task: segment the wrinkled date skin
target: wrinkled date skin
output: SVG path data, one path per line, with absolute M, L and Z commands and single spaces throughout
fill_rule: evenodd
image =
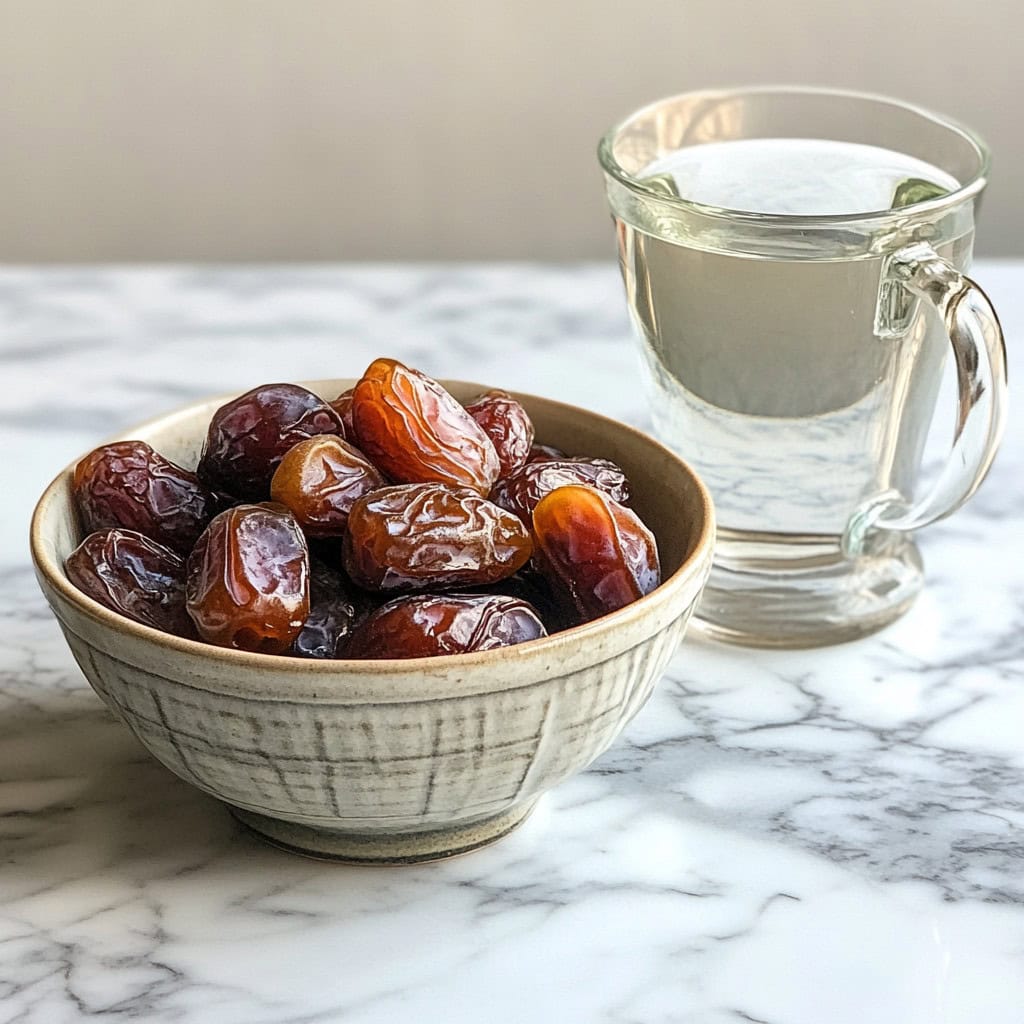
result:
M 260 501 L 269 497 L 271 479 L 284 454 L 296 444 L 310 437 L 322 434 L 344 435 L 342 419 L 329 404 L 305 388 L 290 384 L 271 384 L 256 388 L 223 406 L 213 415 L 197 471 L 200 478 L 211 487 L 248 501 Z
M 537 551 L 535 562 L 554 587 L 569 597 L 584 622 L 622 608 L 655 589 L 660 582 L 660 566 L 655 538 L 635 513 L 618 504 L 601 491 L 587 486 L 566 486 L 553 491 L 539 502 L 533 514 L 534 534 Z
M 347 573 L 358 586 L 377 591 L 441 589 L 491 584 L 516 572 L 531 558 L 532 544 L 528 528 L 515 516 L 506 512 L 468 488 L 434 484 L 412 484 L 387 487 L 357 501 L 350 512 L 344 543 L 344 560 Z
M 534 510 L 541 499 L 558 488 L 571 485 L 586 485 L 599 489 L 621 505 L 629 502 L 630 486 L 624 471 L 614 463 L 603 459 L 582 457 L 578 458 L 531 462 L 497 483 L 490 496 L 491 500 L 503 508 L 517 515 L 529 525 Z
M 561 590 L 556 591 L 543 574 L 535 569 L 530 562 L 514 575 L 481 590 L 481 593 L 512 597 L 527 603 L 538 613 L 548 634 L 553 634 L 572 627 L 578 623 L 579 617 L 575 607 Z
M 350 510 L 356 500 L 386 485 L 384 478 L 372 463 L 356 448 L 336 435 L 319 435 L 297 444 L 285 454 L 273 476 L 270 487 L 272 499 L 289 507 L 308 537 L 321 538 L 340 535 L 344 532 Z
M 309 558 L 306 540 L 292 514 L 279 505 L 239 505 L 218 515 L 201 536 L 187 562 L 186 607 L 201 637 L 210 643 L 243 650 L 274 654 L 285 653 L 299 634 L 309 613 Z
M 119 527 L 140 533 L 184 555 L 188 553 L 208 523 L 222 506 L 213 492 L 202 483 L 195 474 L 167 460 L 143 441 L 129 440 L 99 447 L 80 461 L 75 468 L 72 485 L 74 497 L 86 533 Z
M 553 446 L 541 444 L 535 444 L 531 447 L 527 462 L 529 463 L 564 460 L 570 457 L 563 451 Z
M 498 455 L 501 477 L 505 477 L 526 463 L 530 455 L 535 433 L 531 419 L 523 406 L 506 391 L 495 389 L 484 393 L 465 406 L 466 410 L 490 438 Z
M 352 409 L 354 424 L 361 449 L 387 477 L 398 483 L 437 482 L 469 487 L 486 496 L 499 476 L 498 455 L 490 438 L 464 408 L 436 381 L 392 359 L 376 359 L 355 387 Z
M 314 561 L 310 574 L 310 610 L 302 629 L 292 645 L 291 653 L 300 657 L 319 659 L 332 659 L 344 657 L 344 649 L 354 628 L 370 611 L 366 595 L 358 594 L 336 571 Z
M 355 630 L 345 656 L 356 659 L 395 659 L 439 656 L 489 650 L 537 639 L 547 634 L 535 610 L 526 602 L 507 596 L 451 594 L 406 597 L 388 602 L 371 615 Z
M 179 554 L 138 532 L 120 529 L 108 529 L 90 534 L 66 559 L 65 568 L 69 579 L 77 588 L 106 607 L 137 622 L 165 632 L 184 637 L 195 637 L 195 631 L 185 609 L 185 561 Z
M 353 443 L 358 443 L 352 412 L 354 393 L 354 388 L 350 388 L 341 394 L 329 404 L 340 417 L 344 426 L 344 437 Z

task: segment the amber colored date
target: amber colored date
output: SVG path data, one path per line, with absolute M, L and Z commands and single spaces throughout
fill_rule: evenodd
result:
M 286 652 L 301 631 L 309 611 L 309 558 L 306 540 L 293 516 L 282 506 L 267 504 L 237 506 L 217 515 L 199 539 L 187 562 L 186 589 L 186 608 L 202 638 L 220 646 L 274 654 Z
M 357 659 L 397 659 L 440 656 L 490 650 L 540 638 L 547 634 L 535 610 L 523 601 L 499 595 L 446 594 L 442 595 L 420 595 L 392 600 L 377 610 L 355 630 L 346 651 L 346 657 Z
M 260 501 L 269 497 L 271 479 L 283 456 L 296 444 L 310 437 L 323 434 L 344 435 L 342 419 L 329 404 L 305 388 L 290 384 L 271 384 L 256 388 L 221 407 L 213 415 L 197 471 L 200 478 L 210 486 L 247 501 Z
M 185 561 L 178 553 L 138 532 L 121 529 L 109 529 L 92 533 L 67 557 L 65 567 L 69 580 L 80 590 L 106 607 L 135 621 L 162 631 L 185 637 L 194 637 L 195 631 L 185 609 Z
M 350 512 L 344 543 L 344 559 L 347 572 L 357 585 L 377 591 L 440 589 L 491 584 L 516 572 L 531 556 L 532 544 L 528 528 L 515 516 L 503 510 L 469 488 L 426 483 L 401 485 L 381 489 L 357 501 Z
M 490 438 L 498 455 L 501 477 L 505 477 L 526 463 L 529 457 L 535 434 L 533 423 L 524 407 L 506 391 L 494 389 L 482 394 L 465 406 L 466 410 Z
M 348 585 L 339 573 L 320 563 L 313 562 L 310 572 L 310 609 L 302 629 L 292 645 L 291 653 L 300 657 L 319 659 L 332 659 L 344 657 L 344 649 L 355 626 L 369 611 L 367 598 Z
M 308 537 L 340 536 L 344 531 L 351 507 L 357 499 L 384 486 L 386 482 L 374 465 L 356 448 L 336 435 L 320 435 L 300 442 L 286 453 L 274 474 L 270 487 L 272 499 L 289 507 Z
M 533 514 L 534 537 L 537 551 L 535 562 L 554 587 L 570 598 L 584 622 L 611 612 L 629 604 L 653 590 L 660 583 L 660 567 L 655 537 L 634 512 L 618 504 L 601 491 L 588 486 L 566 486 L 551 492 L 538 503 Z
M 344 426 L 344 437 L 352 443 L 358 443 L 352 412 L 354 393 L 354 388 L 350 388 L 329 403 L 334 410 L 340 417 Z
M 138 532 L 185 555 L 189 552 L 200 534 L 219 509 L 218 497 L 192 473 L 166 459 L 142 440 L 129 440 L 100 446 L 78 462 L 73 475 L 72 489 L 85 531 L 90 532 L 118 527 Z
M 630 496 L 630 486 L 624 471 L 614 463 L 604 459 L 579 457 L 578 458 L 531 462 L 499 481 L 490 495 L 492 501 L 530 523 L 533 511 L 544 496 L 563 486 L 578 485 L 593 486 L 621 504 L 628 503 Z
M 392 359 L 376 359 L 354 388 L 352 414 L 361 449 L 387 477 L 398 483 L 437 482 L 470 487 L 486 496 L 499 474 L 499 460 L 492 441 L 465 409 L 436 381 Z

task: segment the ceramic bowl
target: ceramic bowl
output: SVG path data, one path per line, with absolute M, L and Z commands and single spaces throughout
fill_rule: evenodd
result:
M 317 661 L 232 651 L 162 634 L 107 610 L 70 585 L 62 563 L 81 539 L 70 491 L 72 466 L 64 470 L 43 493 L 32 518 L 31 549 L 39 582 L 77 662 L 96 692 L 159 761 L 182 778 L 222 801 L 243 824 L 280 846 L 311 855 L 348 861 L 390 863 L 435 859 L 474 849 L 505 835 L 526 816 L 542 793 L 584 768 L 606 749 L 647 700 L 681 637 L 710 570 L 714 532 L 712 500 L 692 470 L 666 448 L 634 429 L 582 409 L 527 395 L 518 395 L 535 422 L 538 439 L 568 451 L 608 457 L 624 467 L 634 485 L 634 507 L 658 537 L 664 582 L 653 593 L 614 614 L 541 640 L 487 652 L 427 659 L 374 661 Z M 183 408 L 118 436 L 141 439 L 181 465 L 194 467 L 211 414 L 227 399 L 223 396 Z M 353 384 L 350 380 L 306 382 L 329 399 Z M 477 384 L 445 382 L 456 397 L 465 401 L 484 389 Z

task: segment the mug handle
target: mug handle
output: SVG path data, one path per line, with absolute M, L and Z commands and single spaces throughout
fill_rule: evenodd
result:
M 912 531 L 952 514 L 974 494 L 992 465 L 1005 425 L 1008 389 L 1005 342 L 998 317 L 983 290 L 925 243 L 915 242 L 890 255 L 882 279 L 930 303 L 943 319 L 953 351 L 958 385 L 958 410 L 951 454 L 929 494 L 911 505 L 896 491 L 888 491 L 869 500 L 851 518 L 842 541 L 843 553 L 852 558 L 864 553 L 869 536 L 876 531 Z

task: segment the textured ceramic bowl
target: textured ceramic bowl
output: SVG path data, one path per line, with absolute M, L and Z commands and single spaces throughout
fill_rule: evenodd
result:
M 711 500 L 695 474 L 666 448 L 631 428 L 581 409 L 520 394 L 535 423 L 538 438 L 566 450 L 608 457 L 626 468 L 635 489 L 634 507 L 658 536 L 664 582 L 654 592 L 628 607 L 587 625 L 519 646 L 463 656 L 368 662 L 303 660 L 226 650 L 166 635 L 126 619 L 81 594 L 66 578 L 62 563 L 81 539 L 70 496 L 71 466 L 53 481 L 38 502 L 30 530 L 36 576 L 78 663 L 96 692 L 159 761 L 185 780 L 226 803 L 241 821 L 272 842 L 307 854 L 350 861 L 392 863 L 434 859 L 470 850 L 505 835 L 526 816 L 542 793 L 580 770 L 604 752 L 648 698 L 683 633 L 710 570 L 714 532 Z M 171 460 L 194 467 L 209 419 L 223 396 L 175 412 L 120 435 L 146 440 Z M 340 380 L 307 384 L 325 397 L 333 397 L 353 382 Z M 465 400 L 483 390 L 476 384 L 446 382 L 456 397 Z

